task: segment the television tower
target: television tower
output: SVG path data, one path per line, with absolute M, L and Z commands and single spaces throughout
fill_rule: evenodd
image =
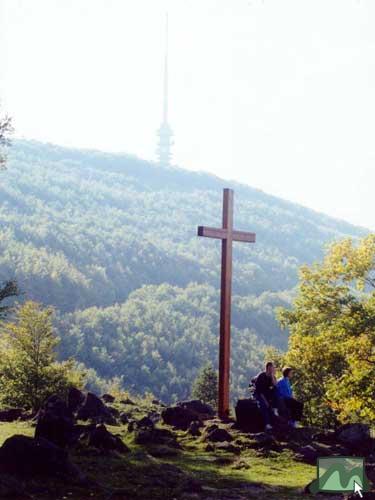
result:
M 171 159 L 171 147 L 173 144 L 173 133 L 168 121 L 168 14 L 166 14 L 165 52 L 164 67 L 163 103 L 163 115 L 161 124 L 157 134 L 159 138 L 157 152 L 159 164 L 163 166 L 169 166 Z

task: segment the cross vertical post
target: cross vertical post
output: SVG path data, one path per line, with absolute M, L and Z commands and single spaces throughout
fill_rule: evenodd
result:
M 219 386 L 218 411 L 221 418 L 228 416 L 229 410 L 229 395 L 230 373 L 230 336 L 231 314 L 231 295 L 232 273 L 232 244 L 233 222 L 233 191 L 229 189 L 224 189 L 223 196 L 223 210 L 222 223 L 223 229 L 227 229 L 226 238 L 222 240 L 222 255 L 221 278 L 221 294 L 220 317 L 220 339 L 219 362 Z
M 230 400 L 229 396 L 230 390 L 230 345 L 231 323 L 231 298 L 232 276 L 232 245 L 233 241 L 238 241 L 250 243 L 255 243 L 256 234 L 242 231 L 233 230 L 233 202 L 234 194 L 232 189 L 225 188 L 223 192 L 222 228 L 214 228 L 202 226 L 198 226 L 198 236 L 213 238 L 222 240 L 221 278 L 220 319 L 220 338 L 219 361 L 218 413 L 220 418 L 224 419 L 229 416 L 229 410 Z

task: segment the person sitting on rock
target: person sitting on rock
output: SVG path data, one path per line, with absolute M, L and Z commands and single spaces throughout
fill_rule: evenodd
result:
M 271 421 L 272 413 L 278 416 L 277 405 L 277 394 L 276 385 L 277 383 L 275 375 L 275 368 L 272 362 L 266 362 L 265 370 L 257 375 L 255 383 L 255 394 L 265 425 L 265 430 L 271 430 L 272 428 Z
M 290 367 L 284 367 L 282 371 L 283 376 L 277 381 L 278 402 L 281 415 L 287 417 L 291 426 L 295 427 L 296 421 L 300 421 L 302 419 L 303 411 L 303 403 L 293 398 L 293 393 L 290 381 L 293 376 L 293 369 Z

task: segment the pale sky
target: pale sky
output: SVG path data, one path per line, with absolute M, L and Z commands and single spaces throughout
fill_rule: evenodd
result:
M 156 134 L 161 118 L 165 11 L 169 11 L 170 39 L 170 123 L 175 133 L 174 162 L 184 168 L 208 171 L 225 178 L 234 179 L 323 212 L 375 230 L 375 27 L 375 2 L 370 0 L 5 0 L 0 0 L 0 94 L 5 108 L 14 118 L 17 136 L 65 145 L 131 153 L 146 159 L 155 160 Z

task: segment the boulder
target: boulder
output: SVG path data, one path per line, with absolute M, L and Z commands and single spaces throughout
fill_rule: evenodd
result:
M 101 423 L 105 423 L 111 425 L 116 425 L 116 420 L 109 410 L 105 405 L 102 400 L 92 393 L 88 392 L 84 402 L 77 414 L 77 418 L 81 420 L 86 420 L 90 419 Z
M 257 404 L 256 400 L 252 399 L 242 399 L 237 402 L 235 409 L 237 425 L 240 429 L 246 432 L 257 433 L 262 432 L 265 426 L 262 415 Z
M 178 429 L 187 430 L 192 422 L 200 419 L 197 414 L 188 408 L 182 406 L 176 405 L 177 406 L 166 407 L 162 412 L 162 418 L 164 423 L 172 426 Z
M 125 424 L 129 422 L 129 418 L 127 414 L 128 413 L 122 412 L 121 412 L 119 416 L 120 422 L 123 424 Z
M 6 440 L 0 449 L 0 472 L 5 473 L 26 476 L 38 475 L 69 476 L 73 478 L 82 476 L 77 467 L 70 462 L 66 451 L 47 440 L 42 438 L 36 438 L 20 435 L 14 435 Z
M 150 428 L 142 428 L 138 430 L 135 439 L 135 443 L 143 445 L 164 445 L 173 448 L 181 448 L 177 441 L 176 437 L 173 433 L 166 429 Z
M 202 419 L 212 417 L 216 414 L 214 410 L 211 406 L 199 400 L 190 400 L 186 401 L 178 402 L 177 405 L 185 409 L 187 409 L 193 412 Z
M 92 446 L 103 451 L 117 451 L 121 453 L 126 453 L 130 451 L 128 447 L 124 444 L 120 437 L 113 434 L 108 431 L 104 424 L 102 424 L 95 427 L 89 434 L 89 438 L 88 442 L 89 446 Z
M 336 431 L 336 438 L 338 442 L 352 449 L 357 449 L 362 447 L 367 442 L 371 441 L 370 429 L 368 425 L 364 424 L 357 423 L 353 424 L 346 424 L 340 427 Z
M 147 416 L 146 416 L 142 418 L 137 422 L 137 427 L 140 428 L 153 428 L 154 426 L 154 422 Z
M 215 448 L 216 451 L 222 451 L 230 453 L 239 454 L 240 454 L 240 450 L 241 451 L 239 447 L 234 445 L 233 444 L 226 441 L 222 441 L 224 442 L 220 442 L 216 443 Z
M 106 393 L 101 396 L 101 399 L 106 403 L 113 403 L 115 401 L 115 397 L 110 394 Z
M 69 409 L 67 404 L 62 399 L 55 395 L 47 399 L 37 414 L 37 423 L 35 431 L 35 438 L 44 438 L 58 446 L 63 448 L 72 442 L 74 422 L 71 411 Z
M 229 442 L 233 441 L 233 437 L 232 436 L 226 429 L 220 428 L 215 428 L 210 430 L 210 428 L 206 429 L 204 438 L 206 441 L 215 442 Z
M 73 413 L 75 413 L 83 403 L 85 399 L 85 396 L 83 392 L 78 389 L 72 386 L 69 390 L 67 398 L 68 406 L 69 410 Z
M 21 419 L 23 416 L 23 410 L 18 408 L 10 408 L 12 409 L 2 410 L 0 412 L 0 422 L 13 422 L 13 421 Z
M 136 403 L 131 400 L 132 399 L 127 398 L 125 399 L 120 400 L 120 404 L 121 403 L 125 405 L 135 405 Z
M 201 435 L 201 433 L 200 429 L 202 425 L 202 423 L 198 421 L 192 421 L 190 425 L 188 431 L 189 434 L 194 437 L 197 437 Z

